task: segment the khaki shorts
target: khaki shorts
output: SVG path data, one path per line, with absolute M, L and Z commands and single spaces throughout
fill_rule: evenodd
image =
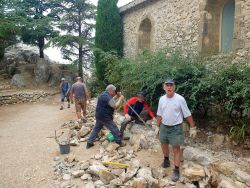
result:
M 82 109 L 84 115 L 85 113 L 86 115 L 86 100 L 84 99 L 75 99 L 75 104 L 76 112 L 81 112 Z
M 160 125 L 160 129 L 159 138 L 161 143 L 164 143 L 169 144 L 173 146 L 182 146 L 180 145 L 184 144 L 184 137 L 182 128 L 182 124 L 180 124 L 173 126 L 169 126 L 162 124 Z

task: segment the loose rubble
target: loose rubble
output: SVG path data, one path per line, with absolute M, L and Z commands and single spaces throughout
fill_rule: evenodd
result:
M 97 141 L 100 145 L 100 150 L 87 160 L 83 161 L 77 160 L 77 156 L 73 153 L 54 159 L 55 184 L 62 188 L 70 187 L 103 188 L 108 187 L 113 188 L 118 187 L 129 188 L 129 187 L 140 188 L 178 187 L 167 174 L 167 170 L 160 167 L 159 168 L 151 167 L 150 164 L 146 165 L 137 158 L 137 152 L 143 150 L 154 151 L 156 146 L 160 146 L 159 140 L 155 137 L 154 130 L 150 127 L 134 124 L 131 130 L 126 130 L 125 135 L 130 138 L 126 143 L 127 147 L 120 147 L 115 143 L 107 141 L 105 135 L 110 131 L 106 130 L 102 130 Z M 181 166 L 181 177 L 178 183 L 183 185 L 182 187 L 194 188 L 198 186 L 202 188 L 216 187 L 225 188 L 231 187 L 238 188 L 245 188 L 250 187 L 250 158 L 245 158 L 235 157 L 230 151 L 226 149 L 214 152 L 204 143 L 193 142 L 186 137 L 186 143 L 183 148 L 183 157 L 184 161 Z M 96 104 L 96 100 L 92 100 L 89 105 L 87 114 L 86 123 L 75 121 L 70 121 L 62 125 L 60 130 L 67 134 L 71 147 L 78 147 L 82 142 L 86 142 L 88 136 L 95 123 L 94 112 Z M 223 144 L 224 140 L 223 136 L 215 136 L 215 139 L 210 140 L 220 143 L 216 146 Z M 123 116 L 115 114 L 115 120 L 118 126 L 122 122 Z
M 35 91 L 30 92 L 28 91 L 22 91 L 24 92 L 6 93 L 0 93 L 0 106 L 3 105 L 15 104 L 20 103 L 34 102 L 38 102 L 46 99 L 46 97 L 51 96 L 56 94 L 58 92 L 53 92 Z

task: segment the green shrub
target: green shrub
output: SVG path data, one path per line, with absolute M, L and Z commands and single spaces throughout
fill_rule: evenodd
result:
M 147 100 L 156 112 L 159 97 L 165 94 L 162 88 L 164 80 L 168 78 L 173 78 L 176 82 L 177 85 L 176 92 L 184 96 L 191 110 L 195 113 L 205 116 L 209 115 L 208 113 L 213 110 L 214 107 L 224 110 L 235 124 L 245 123 L 249 122 L 250 114 L 250 68 L 248 64 L 243 62 L 236 64 L 232 63 L 229 58 L 223 63 L 218 64 L 211 60 L 204 59 L 192 53 L 185 55 L 181 54 L 178 50 L 168 49 L 164 49 L 154 53 L 150 53 L 149 51 L 144 51 L 139 56 L 128 59 L 120 59 L 114 54 L 103 54 L 108 65 L 106 71 L 106 79 L 108 83 L 112 83 L 116 85 L 120 85 L 123 93 L 127 98 L 135 95 L 142 90 L 147 93 Z
M 247 129 L 246 131 L 246 126 L 247 125 L 243 124 L 240 126 L 235 126 L 231 127 L 230 132 L 230 137 L 236 141 L 239 142 L 243 142 L 245 139 Z
M 177 92 L 188 98 L 188 100 L 192 109 L 196 108 L 196 104 L 194 96 L 191 98 L 192 91 L 192 87 L 200 82 L 199 80 L 203 77 L 203 72 L 200 70 L 204 69 L 204 65 L 201 64 L 198 57 L 192 54 L 184 56 L 180 54 L 180 52 L 176 50 L 165 49 L 153 54 L 145 50 L 140 56 L 132 59 L 126 59 L 118 60 L 110 62 L 106 74 L 108 81 L 114 83 L 114 82 L 119 83 L 124 94 L 128 97 L 135 95 L 138 91 L 143 90 L 148 94 L 147 98 L 154 107 L 156 109 L 160 96 L 164 94 L 164 90 L 162 88 L 164 80 L 168 78 L 174 78 L 177 84 Z

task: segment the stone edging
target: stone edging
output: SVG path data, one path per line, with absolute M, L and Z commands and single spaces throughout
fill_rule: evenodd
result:
M 0 106 L 3 105 L 15 104 L 20 103 L 37 102 L 42 100 L 49 96 L 52 96 L 58 93 L 59 92 L 54 92 L 36 91 L 31 91 L 33 92 L 26 91 L 22 91 L 24 92 L 6 93 L 1 93 L 0 96 Z

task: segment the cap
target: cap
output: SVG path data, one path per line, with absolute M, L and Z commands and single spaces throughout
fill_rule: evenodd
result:
M 165 82 L 165 84 L 175 84 L 174 80 L 172 79 L 167 79 Z
M 146 95 L 144 92 L 140 92 L 136 95 L 139 97 L 145 99 Z
M 106 91 L 112 90 L 116 90 L 116 87 L 114 85 L 110 84 L 106 87 Z
M 65 79 L 66 78 L 61 78 L 61 81 L 64 81 Z

